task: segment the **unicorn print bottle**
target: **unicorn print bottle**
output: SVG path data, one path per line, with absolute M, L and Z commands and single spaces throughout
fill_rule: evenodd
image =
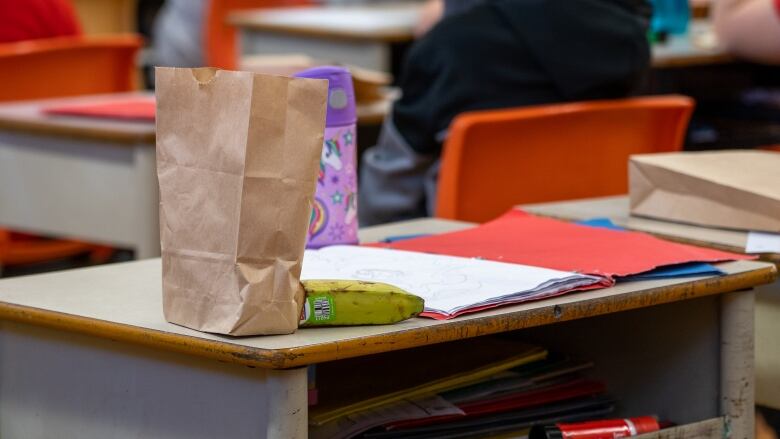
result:
M 357 212 L 356 136 L 356 114 L 354 93 L 351 75 L 347 69 L 333 66 L 322 66 L 299 72 L 294 76 L 329 80 L 329 90 L 325 132 L 314 205 L 309 230 L 308 248 L 316 248 L 336 244 L 356 244 L 358 227 Z

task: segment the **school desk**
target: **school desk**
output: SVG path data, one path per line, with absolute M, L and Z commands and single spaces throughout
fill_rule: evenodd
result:
M 407 2 L 364 6 L 319 6 L 303 8 L 279 8 L 268 10 L 249 10 L 231 14 L 228 20 L 240 29 L 241 52 L 246 55 L 300 53 L 319 59 L 329 60 L 387 72 L 391 71 L 397 57 L 395 46 L 411 42 L 414 36 L 413 31 L 420 13 L 420 3 Z
M 307 436 L 307 366 L 331 361 L 349 372 L 330 381 L 349 380 L 355 358 L 385 352 L 391 365 L 394 351 L 445 342 L 457 350 L 463 339 L 497 334 L 596 361 L 593 375 L 607 380 L 611 393 L 621 399 L 618 415 L 653 414 L 679 423 L 674 438 L 722 438 L 729 430 L 734 438 L 753 437 L 753 287 L 776 278 L 776 266 L 762 262 L 744 261 L 722 264 L 726 276 L 658 280 L 624 283 L 608 289 L 570 294 L 552 299 L 505 307 L 444 321 L 414 319 L 388 326 L 303 329 L 292 335 L 236 338 L 198 332 L 164 322 L 161 307 L 160 259 L 148 260 L 0 280 L 0 437 L 102 438 L 106 437 L 229 438 L 302 438 Z M 470 225 L 427 219 L 363 230 L 362 239 L 380 239 L 384 236 L 456 230 Z M 426 361 L 448 361 L 444 357 Z M 672 437 L 656 434 L 648 438 Z
M 618 196 L 522 206 L 525 210 L 536 214 L 573 221 L 599 217 L 609 218 L 615 224 L 628 229 L 646 232 L 669 240 L 735 252 L 744 253 L 747 240 L 747 232 L 712 228 L 632 216 L 629 213 L 629 200 L 627 196 Z M 777 341 L 777 336 L 780 332 L 780 281 L 757 289 L 756 302 L 756 399 L 758 403 L 780 409 L 780 345 Z M 760 259 L 780 266 L 780 253 L 767 253 L 759 255 Z
M 410 43 L 414 38 L 414 28 L 419 18 L 420 8 L 418 3 L 397 3 L 399 4 L 364 6 L 323 6 L 266 10 L 249 10 L 231 14 L 228 21 L 240 29 L 241 50 L 244 55 L 301 53 L 320 59 L 329 59 L 339 62 L 389 72 L 393 66 L 393 45 Z M 713 36 L 711 22 L 706 19 L 693 19 L 686 35 L 671 36 L 668 41 L 652 45 L 652 65 L 658 68 L 716 64 L 730 62 L 734 59 L 718 46 Z
M 158 189 L 156 175 L 154 123 L 145 122 L 44 115 L 40 110 L 50 105 L 122 99 L 149 95 L 142 93 L 123 93 L 119 94 L 0 104 L 0 226 L 47 235 L 66 236 L 135 250 L 135 258 L 142 259 L 159 255 Z M 378 101 L 367 105 L 358 106 L 359 125 L 380 124 L 390 105 L 389 101 Z
M 664 42 L 655 43 L 651 47 L 652 67 L 659 68 L 690 67 L 722 64 L 734 62 L 735 58 L 729 54 L 717 41 L 714 35 L 711 21 L 707 19 L 694 19 L 689 24 L 689 31 L 683 35 L 672 35 Z
M 71 117 L 52 117 L 41 114 L 41 108 L 56 103 L 75 103 L 83 100 L 94 101 L 95 96 L 44 101 L 4 103 L 0 107 L 0 226 L 37 233 L 73 237 L 135 250 L 137 259 L 159 256 L 158 205 L 154 141 L 154 123 L 128 122 Z M 124 94 L 107 96 L 111 99 Z

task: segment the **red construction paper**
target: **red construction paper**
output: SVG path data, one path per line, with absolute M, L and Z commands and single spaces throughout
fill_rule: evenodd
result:
M 399 430 L 446 422 L 452 420 L 458 420 L 524 409 L 577 398 L 601 394 L 606 391 L 606 386 L 600 382 L 580 379 L 574 381 L 530 391 L 523 391 L 464 404 L 457 405 L 466 415 L 449 415 L 409 420 L 398 421 L 384 425 L 387 430 Z
M 625 276 L 645 272 L 661 266 L 692 262 L 714 262 L 755 258 L 751 256 L 726 252 L 665 241 L 640 232 L 620 231 L 580 225 L 531 215 L 523 211 L 514 209 L 493 221 L 466 230 L 393 242 L 382 246 L 396 249 L 465 257 L 480 258 L 502 262 L 522 264 L 607 277 Z
M 136 120 L 153 122 L 155 119 L 155 100 L 152 96 L 148 97 L 129 98 L 117 100 L 55 106 L 47 107 L 42 110 L 45 114 L 58 115 L 78 116 L 87 117 L 126 120 Z

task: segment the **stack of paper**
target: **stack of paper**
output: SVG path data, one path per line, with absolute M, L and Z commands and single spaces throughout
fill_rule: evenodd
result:
M 604 286 L 610 284 L 604 278 L 564 271 L 462 257 L 446 256 L 371 247 L 333 246 L 317 250 L 306 250 L 301 279 L 347 279 L 389 283 L 425 299 L 425 315 L 434 318 L 448 318 L 501 305 L 545 298 L 580 289 Z
M 501 433 L 520 434 L 532 424 L 590 419 L 608 414 L 614 409 L 615 401 L 606 395 L 604 383 L 583 378 L 582 372 L 589 370 L 593 364 L 546 352 L 541 348 L 523 345 L 510 340 L 487 338 L 469 342 L 466 349 L 438 346 L 431 352 L 420 352 L 399 360 L 403 363 L 422 364 L 417 355 L 430 356 L 448 355 L 449 362 L 437 364 L 439 369 L 424 369 L 416 373 L 415 367 L 393 368 L 386 359 L 378 358 L 374 361 L 386 367 L 379 376 L 355 376 L 347 389 L 336 387 L 322 389 L 323 398 L 336 400 L 310 411 L 310 436 L 315 439 L 374 438 L 438 438 L 471 437 Z M 346 373 L 334 364 L 324 378 L 326 384 Z M 360 364 L 344 364 L 343 368 L 362 368 Z M 371 371 L 377 367 L 365 367 Z M 340 398 L 347 398 L 339 404 Z

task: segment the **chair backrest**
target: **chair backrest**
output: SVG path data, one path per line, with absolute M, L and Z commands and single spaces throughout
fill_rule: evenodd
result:
M 228 15 L 233 12 L 248 9 L 309 5 L 313 4 L 311 0 L 209 0 L 205 22 L 204 36 L 205 40 L 205 57 L 206 65 L 226 69 L 237 69 L 239 64 L 238 59 L 238 40 L 236 28 L 228 22 Z
M 43 98 L 128 91 L 134 89 L 136 76 L 135 63 L 136 54 L 141 45 L 141 39 L 134 35 L 103 37 L 61 37 L 0 44 L 0 94 L 0 101 Z
M 436 206 L 436 217 L 481 222 L 493 219 L 516 204 L 542 202 L 622 194 L 628 191 L 627 163 L 630 154 L 676 151 L 682 148 L 686 129 L 694 104 L 692 99 L 682 96 L 658 96 L 599 101 L 594 101 L 464 113 L 456 117 L 452 123 L 444 147 L 439 178 Z

